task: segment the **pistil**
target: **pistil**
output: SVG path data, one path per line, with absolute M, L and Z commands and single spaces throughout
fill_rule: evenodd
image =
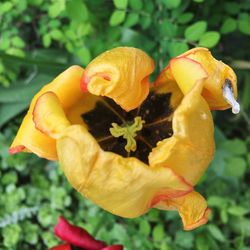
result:
M 109 130 L 112 136 L 116 137 L 117 138 L 122 136 L 127 142 L 125 148 L 125 149 L 127 152 L 131 152 L 131 151 L 135 152 L 137 148 L 137 146 L 135 138 L 137 136 L 137 132 L 141 131 L 145 122 L 140 116 L 138 116 L 134 118 L 134 122 L 131 124 L 127 123 L 120 126 L 117 123 L 113 123 L 111 124 L 112 126 Z

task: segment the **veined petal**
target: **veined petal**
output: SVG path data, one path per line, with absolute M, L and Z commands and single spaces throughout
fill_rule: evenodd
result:
M 21 125 L 15 138 L 10 148 L 10 153 L 16 153 L 22 151 L 29 152 L 33 152 L 39 156 L 46 158 L 50 160 L 56 160 L 57 158 L 56 148 L 55 144 L 55 140 L 37 130 L 33 122 L 33 118 L 32 114 L 36 102 L 39 97 L 46 92 L 50 91 L 55 93 L 58 97 L 64 109 L 66 110 L 77 102 L 83 95 L 80 90 L 80 80 L 84 71 L 84 69 L 78 66 L 72 66 L 66 70 L 57 77 L 50 83 L 44 86 L 33 98 L 27 114 L 23 120 Z
M 120 106 L 127 111 L 134 109 L 140 105 L 146 98 L 149 92 L 149 83 L 148 78 L 154 69 L 154 62 L 146 53 L 138 49 L 130 47 L 119 47 L 105 52 L 94 59 L 87 67 L 82 80 L 82 88 L 85 92 L 86 88 L 91 93 L 95 95 L 106 96 L 111 98 Z
M 159 209 L 168 210 L 178 210 L 179 213 L 182 219 L 184 228 L 186 230 L 191 230 L 196 228 L 202 225 L 207 223 L 208 217 L 211 211 L 207 206 L 206 200 L 197 192 L 193 191 L 193 192 L 187 194 L 181 197 L 165 200 L 158 203 L 155 207 Z
M 208 49 L 204 48 L 196 48 L 191 50 L 171 60 L 170 65 L 171 71 L 175 68 L 171 66 L 171 62 L 176 60 L 180 61 L 184 60 L 186 62 L 182 62 L 182 68 L 179 69 L 180 74 L 187 80 L 192 72 L 195 77 L 202 72 L 197 69 L 197 62 L 207 74 L 207 76 L 204 80 L 204 88 L 202 92 L 203 97 L 205 98 L 209 105 L 211 110 L 222 110 L 227 109 L 231 107 L 224 97 L 223 94 L 223 86 L 227 83 L 225 82 L 230 82 L 234 97 L 237 98 L 237 81 L 236 76 L 233 70 L 229 66 L 225 64 L 221 61 L 216 60 Z M 186 63 L 188 58 L 193 62 L 193 66 L 191 63 Z M 182 81 L 182 85 L 185 85 L 185 81 Z M 177 76 L 175 73 L 175 77 Z
M 161 167 L 152 168 L 135 158 L 124 158 L 116 154 L 109 152 L 104 152 L 89 132 L 82 126 L 74 125 L 67 128 L 58 140 L 57 145 L 58 156 L 62 169 L 73 187 L 79 191 L 82 195 L 91 200 L 106 210 L 114 214 L 124 217 L 133 218 L 145 213 L 151 207 L 162 199 L 178 197 L 192 191 L 192 187 L 170 169 Z
M 203 85 L 199 81 L 184 98 L 174 113 L 172 125 L 173 127 L 173 136 L 159 142 L 149 155 L 149 165 L 155 167 L 164 166 L 171 169 L 176 173 L 186 179 L 189 183 L 196 184 L 208 166 L 213 156 L 214 151 L 213 126 L 212 117 L 207 103 L 201 95 Z
M 36 129 L 37 129 L 43 133 L 55 139 L 59 137 L 63 130 L 67 128 L 70 124 L 69 120 L 67 119 L 61 103 L 59 99 L 55 93 L 53 92 L 46 92 L 39 97 L 35 105 L 33 112 L 33 119 Z

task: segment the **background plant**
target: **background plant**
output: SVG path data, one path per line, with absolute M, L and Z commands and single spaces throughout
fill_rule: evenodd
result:
M 125 245 L 127 249 L 158 249 L 162 250 L 189 249 L 206 250 L 213 249 L 250 249 L 250 189 L 247 181 L 250 176 L 250 70 L 249 54 L 250 34 L 250 1 L 202 0 L 90 0 L 2 0 L 0 4 L 0 176 L 0 249 L 45 249 L 58 243 L 53 234 L 53 227 L 56 223 L 57 217 L 61 214 L 76 224 L 83 226 L 98 237 L 109 243 L 115 242 Z M 209 205 L 213 210 L 212 218 L 208 224 L 192 232 L 183 232 L 180 220 L 175 212 L 161 212 L 154 210 L 142 217 L 134 220 L 121 219 L 102 210 L 81 197 L 71 188 L 55 163 L 48 162 L 31 155 L 23 154 L 12 156 L 8 155 L 8 147 L 35 92 L 56 75 L 72 64 L 86 65 L 93 57 L 110 48 L 123 45 L 138 47 L 148 52 L 157 62 L 157 72 L 168 64 L 169 59 L 195 46 L 202 46 L 210 48 L 215 56 L 230 64 L 236 70 L 239 81 L 239 97 L 243 111 L 235 117 L 228 111 L 214 114 L 217 127 L 215 132 L 217 148 L 214 160 L 205 176 L 198 187 L 207 197 Z

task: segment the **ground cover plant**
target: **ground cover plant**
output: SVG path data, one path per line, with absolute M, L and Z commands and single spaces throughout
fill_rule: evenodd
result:
M 90 1 L 84 0 L 5 0 L 0 2 L 0 170 L 0 249 L 46 249 L 58 244 L 59 240 L 53 235 L 53 228 L 61 214 L 74 224 L 85 228 L 96 238 L 101 239 L 109 244 L 122 244 L 127 249 L 196 249 L 200 250 L 213 249 L 250 249 L 250 189 L 248 184 L 250 175 L 250 72 L 249 51 L 250 1 L 156 0 L 107 0 L 103 1 L 97 0 Z M 58 74 L 72 64 L 86 65 L 93 57 L 106 50 L 121 45 L 137 47 L 146 51 L 158 62 L 156 73 L 166 66 L 169 59 L 193 47 L 200 46 L 210 48 L 215 56 L 229 64 L 236 72 L 238 77 L 239 95 L 242 110 L 239 115 L 233 116 L 230 111 L 214 115 L 216 127 L 215 134 L 217 150 L 213 161 L 203 179 L 199 182 L 198 189 L 207 198 L 209 206 L 213 211 L 208 224 L 190 232 L 183 231 L 181 223 L 176 212 L 163 212 L 156 210 L 134 220 L 124 219 L 111 215 L 84 199 L 72 189 L 56 164 L 25 154 L 9 156 L 8 148 L 19 126 L 34 93 Z

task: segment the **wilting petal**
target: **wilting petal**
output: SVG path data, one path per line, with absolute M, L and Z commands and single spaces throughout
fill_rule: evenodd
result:
M 76 66 L 72 66 L 62 73 L 57 77 L 49 84 L 45 85 L 33 98 L 29 109 L 27 114 L 24 119 L 14 140 L 10 148 L 10 153 L 16 153 L 22 151 L 31 151 L 40 156 L 52 160 L 57 160 L 57 154 L 55 144 L 55 140 L 42 133 L 36 129 L 33 122 L 33 118 L 32 113 L 36 102 L 39 97 L 44 93 L 50 91 L 54 92 L 58 97 L 64 109 L 66 110 L 77 102 L 83 95 L 80 90 L 80 80 L 84 71 L 82 67 Z
M 186 230 L 191 230 L 200 226 L 207 223 L 208 217 L 211 211 L 207 206 L 206 200 L 197 192 L 193 191 L 193 192 L 187 194 L 181 197 L 177 198 L 170 199 L 163 201 L 162 201 L 155 206 L 156 208 L 166 210 L 178 210 L 179 213 L 182 219 L 185 231 Z
M 82 80 L 82 89 L 86 90 L 95 95 L 106 96 L 111 98 L 124 109 L 127 111 L 134 109 L 140 105 L 146 98 L 149 92 L 149 84 L 148 80 L 149 76 L 154 70 L 154 62 L 146 53 L 138 49 L 130 47 L 119 47 L 105 52 L 94 59 L 87 67 Z
M 216 60 L 208 49 L 204 48 L 197 48 L 190 50 L 174 59 L 171 60 L 171 62 L 177 59 L 179 61 L 188 59 L 194 62 L 193 65 L 190 63 L 182 63 L 183 68 L 179 68 L 179 72 L 178 76 L 189 77 L 192 72 L 194 76 L 199 74 L 200 70 L 196 69 L 195 63 L 200 65 L 207 74 L 207 76 L 204 80 L 204 88 L 202 94 L 208 103 L 211 109 L 216 110 L 223 110 L 231 107 L 225 99 L 223 95 L 223 87 L 227 81 L 229 81 L 233 91 L 234 97 L 237 98 L 237 81 L 236 76 L 233 70 L 229 66 L 225 64 L 221 61 Z M 171 66 L 171 71 L 173 68 Z M 177 76 L 175 73 L 175 77 Z M 186 81 L 182 81 L 183 83 Z
M 70 124 L 69 120 L 67 119 L 61 103 L 59 99 L 55 93 L 51 92 L 46 92 L 39 97 L 35 105 L 33 112 L 33 120 L 36 128 L 42 132 L 43 133 L 55 139 L 59 137 L 60 133 L 66 129 Z
M 110 212 L 117 215 L 130 218 L 138 216 L 146 212 L 149 208 L 162 199 L 174 197 L 178 197 L 192 191 L 192 187 L 170 169 L 161 167 L 152 168 L 135 158 L 124 158 L 114 153 L 102 151 L 99 145 L 89 132 L 82 126 L 74 125 L 67 128 L 57 142 L 57 148 L 59 160 L 62 168 L 70 183 L 76 189 L 84 196 Z
M 56 235 L 62 240 L 75 246 L 81 247 L 87 250 L 99 250 L 105 247 L 106 245 L 104 242 L 96 240 L 86 231 L 82 228 L 72 225 L 66 221 L 63 217 L 60 217 L 58 223 L 55 228 L 54 230 Z
M 176 173 L 186 179 L 189 183 L 196 184 L 208 166 L 212 159 L 214 151 L 213 126 L 212 117 L 207 103 L 201 95 L 203 85 L 201 83 L 197 83 L 192 89 L 184 98 L 174 113 L 172 127 L 173 125 L 173 136 L 159 142 L 149 155 L 149 161 L 150 165 L 155 167 L 164 166 L 171 169 Z

